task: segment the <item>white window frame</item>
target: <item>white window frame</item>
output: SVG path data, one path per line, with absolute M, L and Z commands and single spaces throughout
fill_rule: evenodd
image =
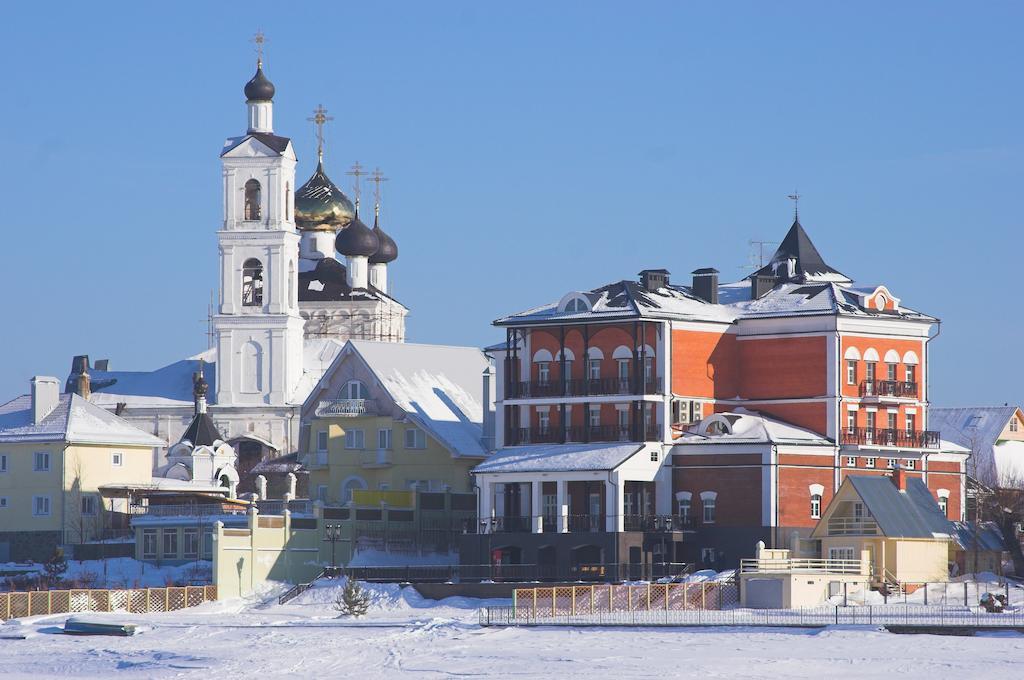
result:
M 904 463 L 907 470 L 916 470 L 916 459 L 905 459 Z
M 846 467 L 857 467 L 857 456 L 846 456 Z
M 342 388 L 342 398 L 349 400 L 367 400 L 369 394 L 367 385 L 359 380 L 349 380 Z M 354 392 L 357 396 L 352 396 Z
M 597 358 L 589 358 L 587 361 L 587 378 L 591 380 L 599 380 L 601 377 L 601 366 L 602 360 Z
M 46 517 L 50 516 L 52 510 L 51 505 L 51 497 L 48 495 L 34 495 L 32 498 L 32 515 L 35 517 Z
M 700 492 L 700 496 L 702 507 L 702 514 L 701 516 L 703 524 L 714 524 L 717 510 L 717 492 L 710 491 Z
M 601 405 L 590 405 L 587 417 L 587 422 L 589 427 L 599 427 L 601 423 Z
M 828 559 L 834 561 L 843 560 L 848 561 L 852 561 L 856 559 L 856 554 L 854 546 L 835 546 L 829 548 L 829 555 Z
M 1018 426 L 1019 428 L 1017 416 L 1015 414 L 1011 419 L 1009 425 L 1009 432 L 1018 432 Z
M 50 453 L 45 451 L 35 451 L 33 458 L 33 471 L 38 472 L 50 472 Z
M 98 513 L 98 507 L 97 496 L 90 494 L 81 495 L 80 511 L 82 516 L 95 517 Z
M 545 408 L 537 411 L 538 423 L 539 429 L 543 432 L 550 430 L 550 414 L 549 409 Z
M 124 454 L 121 452 L 113 452 L 111 455 L 111 465 L 115 467 L 122 467 L 124 462 Z
M 546 361 L 541 361 L 536 363 L 537 369 L 537 380 L 539 384 L 550 384 L 550 362 Z
M 944 516 L 948 518 L 948 497 L 943 497 L 939 496 L 937 500 L 937 503 Z
M 198 528 L 185 527 L 182 532 L 182 557 L 198 559 L 200 547 L 200 537 Z M 190 538 L 194 543 L 195 550 L 190 550 Z
M 405 429 L 404 438 L 405 449 L 410 450 L 422 450 L 426 448 L 426 440 L 424 431 L 422 429 L 415 427 L 409 427 Z
M 865 467 L 871 469 L 876 468 L 876 457 L 866 457 L 866 462 Z
M 393 449 L 393 432 L 392 428 L 378 428 L 378 449 L 389 450 Z
M 821 519 L 821 512 L 822 494 L 812 494 L 810 499 L 811 505 L 811 513 L 810 515 L 812 519 Z
M 887 458 L 886 463 L 887 469 L 895 469 L 898 463 L 897 459 L 893 458 Z
M 847 372 L 846 376 L 847 380 L 847 385 L 851 386 L 856 385 L 857 361 L 855 360 L 847 360 L 847 367 L 846 365 Z
M 345 429 L 345 448 L 352 450 L 360 450 L 365 449 L 365 430 L 358 428 Z
M 179 556 L 178 547 L 179 549 L 178 532 L 177 528 L 161 529 L 160 553 L 161 559 L 177 559 Z M 174 551 L 168 551 L 168 539 L 172 539 Z
M 905 430 L 907 434 L 912 434 L 916 429 L 916 413 L 905 413 Z
M 145 528 L 142 532 L 142 559 L 157 559 L 159 555 L 159 545 L 158 530 L 154 528 Z M 152 548 L 149 551 L 150 544 Z

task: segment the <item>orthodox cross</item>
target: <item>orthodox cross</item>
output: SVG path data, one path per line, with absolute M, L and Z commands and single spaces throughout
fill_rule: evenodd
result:
M 798 205 L 801 195 L 795 190 L 793 194 L 788 195 L 787 198 L 794 201 L 794 216 L 798 221 Z
M 379 210 L 381 202 L 381 183 L 388 180 L 382 173 L 380 168 L 378 167 L 370 174 L 369 178 L 375 185 L 374 193 L 375 199 L 375 217 L 379 215 Z
M 318 144 L 317 148 L 318 160 L 322 161 L 323 145 L 324 140 L 323 135 L 323 125 L 327 122 L 333 120 L 333 117 L 326 115 L 327 111 L 321 104 L 314 110 L 314 115 L 306 119 L 314 123 L 317 129 L 316 133 Z
M 367 174 L 364 170 L 360 163 L 357 160 L 346 174 L 354 177 L 354 182 L 353 186 L 356 208 L 358 208 L 360 197 L 360 188 L 361 184 L 360 177 Z
M 258 56 L 258 65 L 261 66 L 262 64 L 263 46 L 266 41 L 265 34 L 260 30 L 259 29 L 251 40 L 251 42 L 255 43 Z

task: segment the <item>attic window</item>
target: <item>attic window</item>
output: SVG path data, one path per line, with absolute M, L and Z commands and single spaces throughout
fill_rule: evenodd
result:
M 576 295 L 563 302 L 562 311 L 566 313 L 582 313 L 590 311 L 591 309 L 590 305 L 586 298 L 580 295 Z

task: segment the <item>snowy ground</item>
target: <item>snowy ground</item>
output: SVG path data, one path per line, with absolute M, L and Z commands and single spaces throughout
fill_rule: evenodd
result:
M 65 636 L 59 630 L 67 615 L 34 618 L 0 625 L 0 676 L 17 678 L 106 677 L 116 670 L 119 677 L 138 678 L 262 676 L 384 678 L 410 674 L 425 677 L 603 678 L 612 677 L 831 678 L 936 678 L 1017 677 L 1024 662 L 1024 634 L 988 634 L 976 637 L 902 636 L 865 628 L 830 628 L 818 631 L 771 629 L 555 628 L 481 628 L 476 625 L 477 606 L 509 604 L 506 600 L 485 601 L 455 598 L 433 603 L 397 586 L 368 586 L 374 599 L 370 615 L 358 621 L 339 619 L 332 606 L 340 585 L 328 582 L 279 607 L 272 591 L 260 599 L 215 602 L 179 612 L 144 615 L 88 615 L 92 618 L 137 622 L 147 629 L 131 638 Z M 24 632 L 28 639 L 3 639 Z
M 210 582 L 212 577 L 212 563 L 208 561 L 197 561 L 175 566 L 167 565 L 157 566 L 126 557 L 101 560 L 67 561 L 68 568 L 63 577 L 68 583 L 65 587 L 129 588 L 142 587 L 162 587 L 168 585 L 184 585 L 193 582 Z M 42 564 L 0 563 L 0 571 L 43 574 L 44 569 Z

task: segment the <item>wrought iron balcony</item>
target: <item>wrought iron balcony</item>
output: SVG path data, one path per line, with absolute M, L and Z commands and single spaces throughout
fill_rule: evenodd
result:
M 315 410 L 315 417 L 352 417 L 364 415 L 371 415 L 376 413 L 376 401 L 369 399 L 329 399 L 319 401 Z
M 848 428 L 843 430 L 841 437 L 841 444 L 876 446 L 883 446 L 907 448 L 938 448 L 940 444 L 939 431 L 909 431 L 895 429 Z
M 624 530 L 629 531 L 664 532 L 681 531 L 692 527 L 693 517 L 686 515 L 636 515 L 626 514 L 624 518 Z
M 545 398 L 565 396 L 575 397 L 586 396 L 635 395 L 662 394 L 662 381 L 658 376 L 645 381 L 638 381 L 633 378 L 617 378 L 610 378 L 533 381 L 519 381 L 510 383 L 506 392 L 506 398 Z
M 915 399 L 918 397 L 918 383 L 911 381 L 879 380 L 868 380 L 860 382 L 860 397 L 898 398 Z

